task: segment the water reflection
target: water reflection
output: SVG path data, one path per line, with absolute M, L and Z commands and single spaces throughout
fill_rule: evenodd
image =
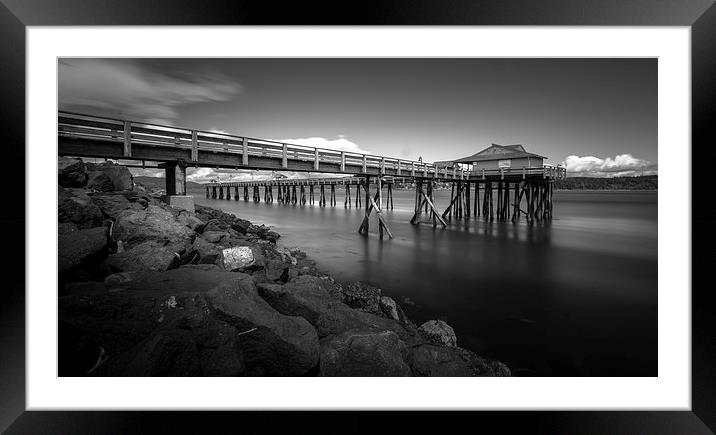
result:
M 481 217 L 449 220 L 447 229 L 430 224 L 410 225 L 414 204 L 414 192 L 394 190 L 394 209 L 383 212 L 395 238 L 379 240 L 377 217 L 371 216 L 369 236 L 363 237 L 356 232 L 364 216 L 364 209 L 343 207 L 342 192 L 337 192 L 338 206 L 330 207 L 272 204 L 197 198 L 197 202 L 231 211 L 250 220 L 274 226 L 281 235 L 280 244 L 302 248 L 338 280 L 363 280 L 380 287 L 398 301 L 410 300 L 403 308 L 416 323 L 433 318 L 443 318 L 456 329 L 459 345 L 505 361 L 517 374 L 561 376 L 656 376 L 657 212 L 656 192 L 632 192 L 592 193 L 556 192 L 555 219 L 527 224 L 523 218 L 518 222 L 490 222 Z M 438 209 L 447 206 L 449 191 L 435 191 Z

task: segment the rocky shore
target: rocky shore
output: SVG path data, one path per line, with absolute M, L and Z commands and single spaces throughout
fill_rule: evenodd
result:
M 59 376 L 510 376 L 510 371 L 502 362 L 486 359 L 460 347 L 453 329 L 443 321 L 432 320 L 418 326 L 408 319 L 398 303 L 374 287 L 360 282 L 340 283 L 324 273 L 301 250 L 278 246 L 279 234 L 269 228 L 208 207 L 197 206 L 194 212 L 171 208 L 133 182 L 128 169 L 111 163 L 89 164 L 77 159 L 59 158 L 58 167 L 59 372 Z

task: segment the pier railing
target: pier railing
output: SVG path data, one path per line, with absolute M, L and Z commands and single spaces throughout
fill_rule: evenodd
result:
M 263 139 L 162 125 L 63 111 L 58 112 L 58 137 L 82 144 L 78 147 L 70 147 L 69 153 L 80 151 L 87 156 L 141 160 L 184 159 L 189 165 L 220 166 L 239 168 L 312 171 L 317 172 L 404 176 L 455 180 L 490 176 L 541 175 L 546 178 L 557 178 L 565 176 L 564 168 L 552 167 L 490 170 L 480 173 L 450 165 L 442 165 L 375 155 L 333 150 Z M 91 146 L 104 143 L 117 145 L 110 149 Z M 211 155 L 223 155 L 220 165 Z

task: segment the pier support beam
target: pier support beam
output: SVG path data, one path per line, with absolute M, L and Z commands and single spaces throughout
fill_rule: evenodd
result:
M 365 177 L 365 181 L 362 183 L 366 196 L 366 210 L 364 218 L 358 231 L 362 234 L 368 234 L 369 228 L 369 219 L 371 212 L 375 209 L 379 222 L 379 230 L 380 238 L 383 239 L 383 232 L 386 231 L 390 239 L 394 238 L 389 228 L 385 222 L 380 208 L 381 184 L 381 179 L 377 178 L 377 191 L 374 197 L 371 198 L 369 189 L 370 177 Z
M 165 169 L 166 193 L 168 195 L 186 195 L 186 162 L 165 162 L 157 165 L 157 167 Z
M 421 219 L 424 207 L 431 215 L 434 228 L 439 221 L 443 228 L 447 226 L 446 222 L 436 209 L 431 197 L 432 195 L 432 180 L 423 180 L 421 179 L 416 181 L 416 201 L 415 212 L 410 222 L 412 224 L 418 224 L 422 222 Z M 423 183 L 427 183 L 427 189 L 427 194 L 423 188 Z

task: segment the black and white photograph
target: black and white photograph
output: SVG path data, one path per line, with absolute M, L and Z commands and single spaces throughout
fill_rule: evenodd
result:
M 215 58 L 59 58 L 57 62 L 58 377 L 172 376 L 509 377 L 658 377 L 657 339 L 658 73 L 657 58 Z
M 710 169 L 716 150 L 713 145 L 716 10 L 713 0 L 525 2 L 521 0 L 335 4 L 274 4 L 218 0 L 82 1 L 0 0 L 0 106 L 5 164 L 3 301 L 0 305 L 0 433 L 223 433 L 288 430 L 296 433 L 436 432 L 451 427 L 499 427 L 501 432 L 547 434 L 600 433 L 711 434 L 716 427 L 715 401 L 716 329 L 709 271 L 715 257 Z

